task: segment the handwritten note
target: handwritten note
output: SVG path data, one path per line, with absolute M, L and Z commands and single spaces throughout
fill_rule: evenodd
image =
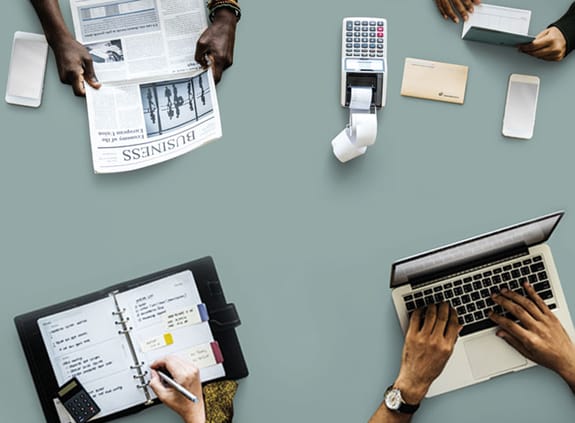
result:
M 75 319 L 71 322 L 67 322 L 61 326 L 53 328 L 50 332 L 52 339 L 52 346 L 54 350 L 63 353 L 75 350 L 90 345 L 92 341 L 86 329 L 87 321 L 85 318 L 81 317 L 79 319 Z
M 170 354 L 182 355 L 188 355 L 200 366 L 204 366 L 200 373 L 201 380 L 205 381 L 225 376 L 225 371 L 210 349 L 210 343 L 215 341 L 208 322 L 208 315 L 206 307 L 202 302 L 192 272 L 187 270 L 124 292 L 117 295 L 118 302 L 128 311 L 133 329 L 130 334 L 138 350 L 138 356 L 141 360 L 149 365 L 155 360 Z M 170 334 L 172 343 L 165 340 L 165 334 Z
M 219 352 L 219 348 L 216 343 L 206 343 L 208 344 L 199 345 L 185 351 L 184 355 L 191 359 L 193 361 L 195 366 L 201 369 L 202 368 L 213 366 L 221 362 L 221 353 Z M 218 349 L 216 352 L 213 347 L 217 347 Z
M 99 416 L 104 416 L 124 409 L 130 406 L 140 404 L 145 400 L 142 390 L 137 387 L 137 382 L 133 378 L 133 373 L 129 368 L 127 370 L 113 374 L 106 378 L 90 380 L 82 382 L 87 391 L 94 399 L 101 409 Z
M 164 319 L 165 323 L 167 329 L 176 329 L 182 327 L 193 325 L 201 322 L 206 319 L 202 317 L 201 308 L 205 309 L 205 305 L 201 304 L 200 305 L 185 309 L 175 312 L 167 314 Z
M 61 355 L 54 357 L 55 371 L 59 383 L 62 383 L 73 377 L 77 377 L 81 380 L 87 380 L 105 377 L 111 374 L 128 369 L 132 362 L 129 353 L 125 350 L 123 341 L 121 337 L 115 337 L 107 341 L 83 350 L 78 350 L 70 354 Z
M 107 299 L 96 302 L 51 316 L 46 317 L 38 320 L 38 324 L 43 338 L 48 349 L 52 355 L 68 354 L 91 346 L 110 338 L 111 332 L 115 332 L 115 316 L 111 313 L 114 309 Z
M 165 320 L 166 315 L 194 307 L 201 302 L 193 276 L 191 272 L 186 271 L 124 292 L 117 295 L 118 302 L 125 307 L 133 322 L 139 327 L 145 327 L 153 325 L 163 325 Z
M 174 343 L 173 337 L 171 333 L 165 333 L 165 334 L 152 337 L 145 340 L 141 343 L 141 351 L 145 352 L 168 346 Z

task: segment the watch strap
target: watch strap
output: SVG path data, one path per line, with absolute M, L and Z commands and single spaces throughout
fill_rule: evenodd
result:
M 407 414 L 411 414 L 415 413 L 418 409 L 420 405 L 421 404 L 411 405 L 413 404 L 408 404 L 404 402 L 402 402 L 398 410 L 398 412 Z
M 410 404 L 406 403 L 403 399 L 403 397 L 401 397 L 402 399 L 399 408 L 396 410 L 392 410 L 400 413 L 409 414 L 414 414 L 418 409 L 420 405 L 421 404 Z M 396 388 L 392 385 L 386 389 L 386 393 L 393 389 L 397 389 L 400 393 L 401 395 L 401 390 L 399 390 L 399 388 Z

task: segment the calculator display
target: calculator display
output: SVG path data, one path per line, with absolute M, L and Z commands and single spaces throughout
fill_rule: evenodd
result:
M 345 67 L 347 72 L 359 72 L 363 71 L 378 72 L 384 72 L 384 60 L 356 59 L 346 59 Z
M 58 392 L 58 396 L 61 397 L 65 396 L 67 393 L 71 391 L 79 385 L 73 380 L 66 385 Z

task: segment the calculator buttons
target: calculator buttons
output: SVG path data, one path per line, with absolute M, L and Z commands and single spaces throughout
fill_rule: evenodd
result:
M 346 57 L 367 58 L 384 57 L 384 52 L 385 30 L 383 21 L 368 20 L 349 20 L 345 21 L 345 26 L 344 30 L 345 36 L 344 48 Z
M 77 379 L 73 379 L 62 386 L 58 392 L 58 397 L 75 422 L 80 423 L 86 422 L 101 411 L 100 409 L 84 388 L 79 383 Z

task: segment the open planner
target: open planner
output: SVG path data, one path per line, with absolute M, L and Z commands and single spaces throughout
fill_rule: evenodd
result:
M 175 354 L 191 359 L 199 369 L 202 382 L 223 378 L 242 378 L 248 373 L 234 328 L 240 323 L 234 305 L 226 303 L 212 260 L 208 257 L 131 281 L 122 283 L 86 296 L 17 317 L 15 322 L 48 423 L 67 421 L 56 399 L 59 387 L 75 376 L 102 410 L 92 420 L 104 421 L 139 410 L 159 402 L 148 385 L 150 377 L 150 364 L 160 357 Z

